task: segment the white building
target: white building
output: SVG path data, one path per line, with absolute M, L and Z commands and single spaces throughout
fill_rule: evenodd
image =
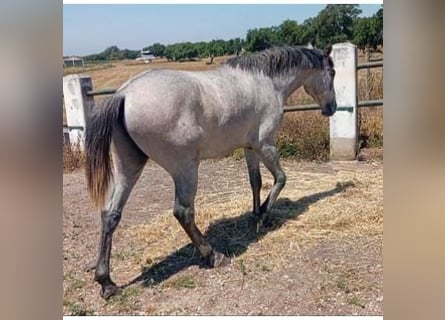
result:
M 80 57 L 72 56 L 70 57 L 63 57 L 63 67 L 80 67 L 80 66 L 84 67 L 84 59 Z
M 138 61 L 145 61 L 143 62 L 148 63 L 153 62 L 151 61 L 157 58 L 149 51 L 148 51 L 141 50 L 141 56 L 135 59 Z

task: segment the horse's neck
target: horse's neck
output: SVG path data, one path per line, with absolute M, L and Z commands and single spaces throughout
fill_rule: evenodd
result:
M 298 71 L 290 72 L 277 76 L 272 79 L 275 88 L 284 101 L 296 90 L 303 85 L 305 77 L 307 76 L 306 72 L 300 70 Z

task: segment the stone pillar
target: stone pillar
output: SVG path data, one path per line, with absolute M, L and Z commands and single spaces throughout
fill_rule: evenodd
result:
M 350 43 L 341 43 L 333 45 L 332 53 L 331 53 L 336 72 L 334 83 L 337 103 L 337 111 L 330 119 L 330 156 L 331 160 L 355 160 L 358 152 L 358 138 L 359 130 L 358 126 L 357 93 L 357 50 L 356 46 Z
M 87 117 L 91 110 L 94 104 L 94 98 L 86 95 L 88 91 L 92 90 L 92 81 L 90 76 L 84 75 L 74 74 L 63 77 L 63 89 L 65 109 L 70 143 L 73 144 L 80 143 L 81 148 L 83 148 L 84 142 L 86 122 Z

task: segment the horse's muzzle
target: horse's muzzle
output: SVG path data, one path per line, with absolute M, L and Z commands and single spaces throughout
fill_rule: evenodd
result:
M 336 102 L 331 103 L 327 104 L 323 107 L 321 112 L 323 116 L 329 117 L 333 115 L 336 112 L 337 106 Z

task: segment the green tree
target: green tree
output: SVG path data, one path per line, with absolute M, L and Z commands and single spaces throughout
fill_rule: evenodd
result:
M 245 49 L 251 52 L 263 50 L 271 47 L 280 43 L 279 33 L 279 29 L 276 27 L 271 27 L 269 28 L 264 28 L 254 29 L 248 30 L 246 38 Z
M 313 17 L 305 20 L 302 25 L 301 38 L 301 42 L 304 46 L 310 43 L 316 46 L 315 42 L 317 30 L 316 27 L 315 18 Z
M 181 61 L 188 60 L 192 60 L 198 57 L 198 51 L 197 46 L 190 42 L 185 42 L 181 43 L 177 43 L 172 45 L 167 46 L 165 52 L 165 56 L 168 60 Z
M 224 55 L 225 51 L 225 42 L 222 40 L 213 40 L 206 44 L 206 52 L 205 50 L 206 55 L 210 58 L 209 64 L 212 64 L 215 56 L 220 56 Z
M 376 18 L 378 26 L 379 29 L 383 30 L 383 4 L 382 6 L 374 15 L 375 19 Z
M 154 43 L 143 50 L 148 50 L 156 56 L 164 56 L 169 60 L 181 61 L 209 57 L 212 64 L 215 57 L 230 54 L 238 54 L 244 49 L 250 52 L 263 50 L 275 45 L 285 44 L 290 45 L 304 45 L 311 43 L 315 46 L 320 47 L 349 40 L 354 42 L 360 48 L 375 48 L 383 43 L 383 6 L 371 17 L 364 18 L 358 17 L 362 12 L 357 5 L 328 5 L 315 17 L 311 17 L 300 24 L 296 21 L 288 19 L 284 21 L 278 26 L 252 29 L 248 31 L 245 39 L 237 38 L 226 40 L 215 39 L 208 42 L 187 42 L 171 44 L 166 46 L 160 43 Z M 121 51 L 117 46 L 110 46 L 100 53 L 89 55 L 84 58 L 88 60 L 133 59 L 138 52 L 126 49 Z
M 245 44 L 245 41 L 243 39 L 239 38 L 235 38 L 234 41 L 233 47 L 233 51 L 232 54 L 239 55 Z
M 176 54 L 177 48 L 176 50 L 177 44 L 170 44 L 172 45 L 167 45 L 165 50 L 164 53 L 164 54 L 167 59 L 167 60 L 172 61 L 172 60 L 175 61 L 176 59 Z
M 371 39 L 373 36 L 374 32 L 372 29 L 372 23 L 371 18 L 360 18 L 355 21 L 353 31 L 354 36 L 353 40 L 354 44 L 356 44 L 359 49 L 364 50 L 368 47 L 370 46 Z
M 120 50 L 119 49 L 117 46 L 111 46 L 107 48 L 102 52 L 98 54 L 100 60 L 110 60 L 117 59 L 119 58 L 119 54 L 118 54 Z
M 226 53 L 229 54 L 233 54 L 235 53 L 234 44 L 234 39 L 228 39 L 230 40 L 226 41 Z
M 182 59 L 179 60 L 186 60 L 184 59 L 192 60 L 197 58 L 198 56 L 198 52 L 197 48 L 194 44 L 190 42 L 185 42 L 187 43 L 183 43 L 181 47 L 182 55 Z
M 383 4 L 382 7 L 378 10 L 374 16 L 376 20 L 376 24 L 378 32 L 376 37 L 375 41 L 377 45 L 382 45 L 383 47 Z
M 198 56 L 199 58 L 203 58 L 207 57 L 206 46 L 207 48 L 207 42 L 203 41 L 201 41 L 199 42 L 194 43 L 194 44 L 195 47 L 198 52 Z
M 139 54 L 139 51 L 137 50 L 133 50 L 125 49 L 120 51 L 123 59 L 132 59 L 130 60 L 136 59 Z
M 313 38 L 312 43 L 319 47 L 323 47 L 328 44 L 342 42 L 353 39 L 353 28 L 354 22 L 362 12 L 358 5 L 347 5 L 329 4 L 322 10 L 319 13 L 316 17 L 307 21 L 306 40 Z
M 143 49 L 145 51 L 150 51 L 153 55 L 157 57 L 161 57 L 165 56 L 165 54 L 166 46 L 160 43 L 153 43 L 152 45 Z
M 241 51 L 244 44 L 244 40 L 240 38 L 232 38 L 234 39 L 229 39 L 229 40 L 225 42 L 225 54 L 234 55 L 238 55 Z
M 278 28 L 279 37 L 280 41 L 282 44 L 293 45 L 301 45 L 302 43 L 303 33 L 304 31 L 302 26 L 297 23 L 297 21 L 291 20 L 287 20 L 283 21 L 283 22 Z
M 373 48 L 375 51 L 379 45 L 383 45 L 383 9 L 381 9 L 377 12 L 371 17 L 358 18 L 354 21 L 353 32 L 354 35 L 353 42 L 357 45 L 359 49 L 363 50 Z

